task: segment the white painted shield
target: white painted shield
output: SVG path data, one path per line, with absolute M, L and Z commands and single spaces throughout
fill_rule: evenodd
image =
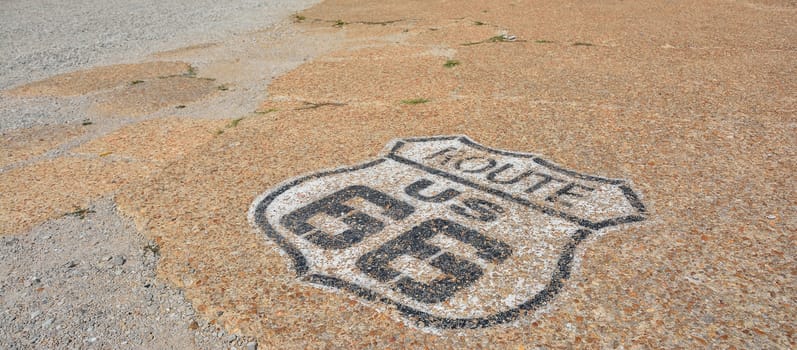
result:
M 342 290 L 369 301 L 385 303 L 424 327 L 445 328 L 478 328 L 514 320 L 524 312 L 537 310 L 554 298 L 571 272 L 574 250 L 585 238 L 606 227 L 644 220 L 645 209 L 638 197 L 624 181 L 585 175 L 561 168 L 534 155 L 492 149 L 479 145 L 462 135 L 396 140 L 389 145 L 383 157 L 364 164 L 311 174 L 283 183 L 257 199 L 250 210 L 250 219 L 292 259 L 292 265 L 300 279 L 318 285 Z

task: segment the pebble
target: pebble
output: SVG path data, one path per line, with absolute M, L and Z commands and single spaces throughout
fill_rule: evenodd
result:
M 776 219 L 776 216 L 774 215 L 767 215 L 767 219 L 772 220 Z
M 112 263 L 117 266 L 121 266 L 121 265 L 125 264 L 126 260 L 124 256 L 120 255 L 118 255 L 112 258 Z
M 247 350 L 257 350 L 257 342 L 250 342 L 245 346 L 247 346 Z
M 54 322 L 54 318 L 49 318 L 42 323 L 42 327 L 44 328 L 48 328 Z

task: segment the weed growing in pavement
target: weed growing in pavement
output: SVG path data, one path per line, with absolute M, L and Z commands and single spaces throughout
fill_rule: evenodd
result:
M 196 77 L 196 69 L 191 65 L 189 65 L 187 72 L 182 76 L 189 77 Z
M 64 217 L 69 216 L 77 217 L 81 219 L 85 218 L 87 214 L 95 213 L 95 211 L 91 209 L 86 208 L 82 208 L 76 207 L 76 210 L 72 212 L 67 213 L 63 215 Z
M 516 41 L 516 37 L 513 35 L 504 34 L 496 36 L 495 36 L 489 39 L 489 42 L 512 42 Z
M 253 113 L 257 114 L 261 114 L 262 115 L 267 114 L 278 111 L 278 109 L 276 108 L 269 108 L 271 109 L 263 110 L 257 110 Z
M 586 42 L 577 42 L 573 43 L 573 46 L 593 46 L 593 44 Z
M 303 107 L 296 108 L 295 110 L 315 109 L 320 107 L 331 106 L 336 107 L 343 106 L 347 105 L 345 103 L 327 102 L 318 102 L 320 103 L 309 102 L 305 101 Z
M 227 126 L 227 128 L 232 128 L 237 127 L 240 122 L 244 119 L 244 117 L 240 117 L 240 118 L 233 119 Z
M 333 25 L 335 27 L 341 28 L 345 25 L 348 24 L 342 20 L 339 19 L 338 21 L 337 19 Z
M 217 87 L 218 90 L 223 91 L 228 91 L 229 89 L 229 87 L 223 84 Z
M 460 65 L 460 62 L 456 60 L 447 60 L 444 64 L 443 66 L 447 68 L 452 68 L 458 65 Z
M 554 43 L 554 41 L 546 40 L 535 40 L 535 43 L 545 44 L 550 43 Z
M 474 21 L 473 24 L 479 26 L 485 25 L 485 23 L 480 21 Z
M 306 18 L 306 17 L 302 15 L 298 14 L 295 14 L 294 17 L 295 22 L 301 22 L 307 19 Z
M 142 80 L 135 80 L 131 82 L 131 85 L 135 85 L 140 84 L 145 82 Z
M 421 104 L 429 102 L 431 100 L 424 98 L 416 98 L 414 99 L 403 100 L 401 101 L 403 104 L 414 105 Z

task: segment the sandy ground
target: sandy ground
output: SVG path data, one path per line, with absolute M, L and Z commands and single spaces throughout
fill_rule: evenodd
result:
M 227 40 L 150 53 L 137 61 L 85 69 L 14 86 L 0 93 L 3 156 L 0 170 L 0 224 L 4 253 L 1 305 L 7 305 L 0 330 L 17 346 L 85 344 L 165 347 L 177 343 L 214 348 L 231 333 L 236 348 L 255 338 L 260 348 L 795 348 L 797 205 L 795 180 L 797 88 L 797 8 L 791 0 L 559 3 L 526 0 L 503 3 L 428 1 L 367 1 L 327 0 L 275 25 Z M 329 279 L 302 276 L 296 251 L 247 215 L 257 199 L 299 176 L 380 159 L 391 140 L 437 135 L 463 135 L 493 149 L 534 154 L 567 170 L 625 181 L 645 218 L 599 227 L 567 215 L 567 208 L 548 208 L 547 195 L 602 201 L 600 193 L 588 194 L 588 176 L 563 188 L 548 187 L 536 211 L 570 220 L 591 232 L 589 240 L 576 235 L 561 255 L 574 263 L 570 271 L 546 257 L 531 262 L 552 271 L 551 289 L 542 289 L 534 307 L 518 307 L 495 323 L 436 322 L 395 302 Z M 116 291 L 115 284 L 134 286 L 117 304 L 100 306 L 85 316 L 68 313 L 79 302 L 63 297 L 62 315 L 44 315 L 52 285 L 73 291 L 70 269 L 82 274 L 101 291 Z M 101 312 L 117 319 L 137 307 L 144 318 L 129 321 L 145 331 L 127 333 L 107 324 L 73 329 L 65 338 L 52 335 L 50 327 L 95 323 Z M 85 243 L 120 240 L 127 250 L 107 246 L 72 255 L 55 250 L 86 228 Z M 524 283 L 525 265 L 496 266 L 494 272 L 516 271 L 495 290 Z M 163 302 L 179 312 L 154 311 L 142 283 L 162 289 Z M 369 182 L 365 177 L 340 181 L 285 202 L 286 208 L 337 186 Z M 180 320 L 162 327 L 188 328 L 198 333 L 174 332 L 176 338 L 148 339 L 170 317 Z M 464 317 L 481 317 L 478 310 L 443 302 L 427 310 L 455 309 Z M 156 280 L 150 283 L 154 256 L 141 255 L 154 245 L 158 250 Z M 331 231 L 339 221 L 313 223 Z M 271 223 L 284 231 L 288 224 L 272 217 Z M 307 250 L 309 238 L 294 239 Z M 320 255 L 307 254 L 311 268 Z M 41 261 L 29 266 L 14 259 Z M 67 268 L 44 270 L 38 266 L 63 266 Z

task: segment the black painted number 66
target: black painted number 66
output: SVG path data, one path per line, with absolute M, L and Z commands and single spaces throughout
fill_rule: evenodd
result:
M 374 250 L 363 255 L 357 260 L 357 267 L 372 278 L 384 283 L 391 283 L 392 288 L 418 301 L 426 303 L 439 303 L 448 299 L 461 289 L 471 285 L 483 275 L 482 267 L 475 263 L 449 252 L 441 252 L 441 248 L 427 241 L 440 233 L 474 247 L 480 258 L 492 263 L 500 263 L 511 255 L 511 249 L 507 244 L 485 236 L 477 231 L 447 219 L 435 218 L 424 221 Z M 385 226 L 384 222 L 343 203 L 357 196 L 382 208 L 382 215 L 398 222 L 414 212 L 415 208 L 409 204 L 377 190 L 364 186 L 350 186 L 298 209 L 282 217 L 281 222 L 288 229 L 323 249 L 346 249 L 360 242 L 365 238 L 381 231 Z M 407 255 L 423 261 L 443 272 L 443 276 L 426 283 L 415 280 L 390 267 L 389 263 L 403 255 Z M 308 223 L 309 218 L 322 213 L 337 218 L 347 225 L 348 229 L 338 234 L 329 234 Z

